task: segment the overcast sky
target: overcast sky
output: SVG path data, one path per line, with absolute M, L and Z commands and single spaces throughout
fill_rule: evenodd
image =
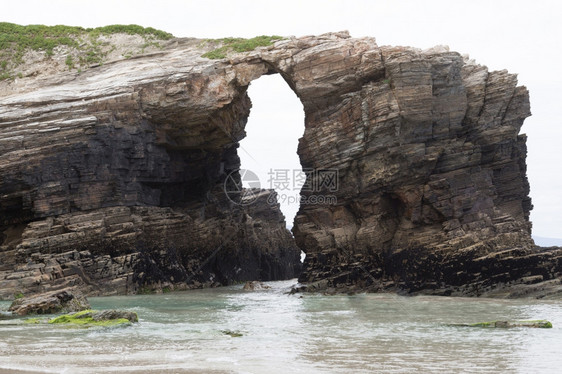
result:
M 519 84 L 529 87 L 533 116 L 526 120 L 522 132 L 528 135 L 528 170 L 534 207 L 531 217 L 534 225 L 533 235 L 562 238 L 562 143 L 562 93 L 562 23 L 560 19 L 562 7 L 557 1 L 440 0 L 338 1 L 202 1 L 117 1 L 61 1 L 21 1 L 3 1 L 0 21 L 24 24 L 62 24 L 92 27 L 114 24 L 138 24 L 163 29 L 177 36 L 206 38 L 230 36 L 250 37 L 265 34 L 292 35 L 300 36 L 348 29 L 353 37 L 374 36 L 379 45 L 408 45 L 425 48 L 440 44 L 449 45 L 451 49 L 470 56 L 491 69 L 506 69 L 519 75 Z M 249 89 L 254 105 L 248 126 L 248 138 L 242 144 L 243 167 L 261 169 L 262 186 L 267 187 L 267 169 L 297 169 L 296 140 L 303 133 L 302 105 L 278 77 L 262 77 Z M 288 214 L 293 214 L 297 206 L 293 205 Z

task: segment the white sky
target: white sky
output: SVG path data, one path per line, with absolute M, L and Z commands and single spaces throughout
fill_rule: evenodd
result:
M 159 1 L 125 0 L 67 1 L 3 1 L 0 21 L 24 24 L 64 24 L 88 27 L 132 23 L 163 29 L 177 36 L 206 38 L 229 36 L 251 37 L 264 34 L 294 35 L 300 36 L 348 29 L 353 37 L 374 36 L 379 45 L 408 45 L 423 48 L 444 44 L 461 53 L 467 53 L 478 62 L 492 69 L 506 69 L 519 75 L 519 83 L 528 87 L 531 93 L 532 117 L 526 120 L 522 132 L 529 136 L 528 174 L 535 208 L 531 216 L 535 235 L 562 238 L 562 144 L 562 60 L 562 4 L 556 1 L 450 0 L 322 1 L 270 1 L 260 0 L 224 1 Z M 295 154 L 296 140 L 303 132 L 303 123 L 299 113 L 302 109 L 278 78 L 262 77 L 251 86 L 254 106 L 248 127 L 249 138 L 241 144 L 252 157 L 246 157 L 242 151 L 243 167 L 252 169 L 248 160 L 255 159 L 266 171 L 270 168 L 298 169 L 298 159 L 289 160 L 287 153 Z M 267 175 L 259 175 L 263 186 L 267 186 Z M 274 145 L 286 149 L 281 155 Z M 293 144 L 285 145 L 286 139 L 293 139 Z M 268 155 L 260 154 L 259 148 L 266 151 Z

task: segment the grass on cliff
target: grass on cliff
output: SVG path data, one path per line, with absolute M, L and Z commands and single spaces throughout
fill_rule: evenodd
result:
M 99 36 L 121 33 L 142 36 L 146 45 L 153 44 L 155 40 L 167 40 L 173 38 L 172 34 L 149 27 L 145 28 L 137 25 L 112 25 L 94 28 L 85 28 L 74 26 L 59 25 L 55 26 L 35 25 L 24 26 L 0 21 L 0 80 L 7 79 L 15 77 L 14 70 L 17 66 L 23 63 L 23 56 L 27 50 L 44 51 L 47 57 L 52 56 L 56 47 L 65 46 L 76 51 L 79 57 L 78 61 L 81 66 L 96 63 L 102 63 L 104 58 L 107 53 L 103 51 L 98 40 Z M 73 57 L 69 54 L 70 58 L 67 57 L 67 64 L 70 69 L 74 68 Z
M 284 38 L 276 35 L 270 36 L 261 35 L 250 39 L 238 38 L 233 38 L 211 39 L 206 42 L 211 42 L 222 45 L 221 46 L 202 55 L 202 57 L 213 59 L 222 59 L 226 57 L 229 52 L 246 52 L 253 51 L 255 48 L 272 45 L 276 41 L 281 40 Z

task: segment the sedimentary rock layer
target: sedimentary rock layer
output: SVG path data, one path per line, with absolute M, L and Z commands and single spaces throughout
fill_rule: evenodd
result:
M 14 82 L 9 95 L 0 99 L 0 206 L 3 237 L 0 249 L 0 285 L 4 297 L 17 290 L 37 290 L 75 284 L 89 293 L 134 292 L 146 285 L 163 284 L 182 287 L 259 278 L 263 280 L 294 276 L 298 271 L 298 254 L 277 206 L 267 203 L 266 193 L 252 205 L 242 197 L 225 196 L 224 189 L 235 191 L 239 182 L 237 150 L 251 106 L 246 90 L 251 81 L 265 74 L 280 73 L 303 103 L 306 116 L 305 131 L 298 150 L 311 189 L 301 191 L 305 199 L 325 202 L 302 205 L 292 230 L 298 245 L 307 255 L 300 281 L 315 289 L 395 290 L 460 295 L 545 295 L 560 290 L 562 249 L 537 249 L 531 238 L 529 186 L 527 181 L 525 136 L 518 133 L 530 111 L 528 91 L 517 84 L 516 76 L 505 71 L 493 72 L 444 47 L 427 50 L 399 47 L 379 47 L 373 38 L 351 38 L 345 32 L 283 40 L 270 46 L 212 61 L 200 56 L 214 46 L 199 40 L 176 40 L 160 53 L 98 66 L 79 75 L 70 73 L 44 78 L 38 88 L 30 81 Z
M 253 191 L 258 199 L 249 206 L 242 200 L 244 193 L 237 194 L 241 180 L 236 171 L 240 164 L 236 151 L 251 105 L 243 87 L 233 84 L 234 70 L 220 66 L 226 64 L 200 58 L 201 51 L 187 41 L 182 46 L 151 57 L 112 63 L 78 74 L 71 73 L 52 76 L 52 84 L 41 85 L 32 90 L 32 82 L 16 82 L 9 92 L 22 91 L 0 99 L 0 296 L 8 298 L 17 293 L 31 293 L 72 286 L 90 294 L 131 293 L 155 289 L 215 286 L 250 280 L 271 280 L 297 277 L 300 271 L 300 252 L 297 248 L 271 191 Z M 224 189 L 234 191 L 227 196 Z

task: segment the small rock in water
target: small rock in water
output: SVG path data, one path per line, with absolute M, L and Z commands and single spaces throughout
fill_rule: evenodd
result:
M 497 321 L 483 322 L 471 324 L 453 324 L 453 326 L 470 327 L 497 328 L 525 327 L 534 328 L 552 328 L 552 322 L 545 320 L 528 320 L 526 321 Z
M 243 288 L 243 290 L 259 290 L 270 289 L 271 287 L 259 281 L 250 281 L 246 282 Z
M 222 334 L 228 335 L 232 337 L 242 337 L 243 335 L 242 333 L 238 331 L 224 330 L 220 332 L 224 333 Z
M 64 312 L 76 312 L 92 308 L 86 298 L 80 294 L 74 294 L 68 289 L 64 289 L 56 291 L 17 299 L 10 306 L 9 311 L 21 316 L 32 314 L 50 314 Z
M 113 326 L 134 323 L 138 322 L 138 315 L 134 312 L 114 310 L 97 311 L 93 310 L 85 310 L 77 313 L 67 314 L 52 319 L 47 322 L 50 324 L 59 324 L 78 325 L 86 327 L 97 326 Z
M 137 313 L 128 311 L 110 310 L 104 310 L 106 311 L 101 311 L 93 314 L 92 318 L 96 321 L 113 320 L 122 319 L 126 319 L 133 323 L 138 322 L 138 317 Z

